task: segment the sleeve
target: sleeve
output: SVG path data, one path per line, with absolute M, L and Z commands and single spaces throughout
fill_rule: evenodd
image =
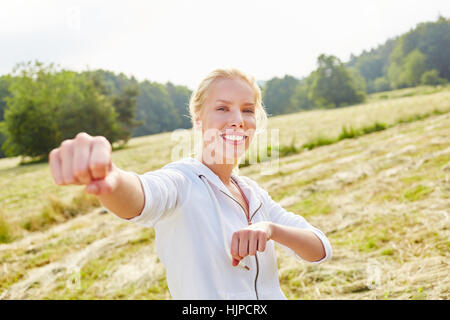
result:
M 324 233 L 307 222 L 303 217 L 299 215 L 286 210 L 271 198 L 267 191 L 258 186 L 260 192 L 264 198 L 264 202 L 269 219 L 274 223 L 281 225 L 295 227 L 312 231 L 321 241 L 325 250 L 325 257 L 320 260 L 312 262 L 303 259 L 298 255 L 291 249 L 284 245 L 276 243 L 286 250 L 289 254 L 293 255 L 296 259 L 301 261 L 305 261 L 312 264 L 317 264 L 331 259 L 332 251 L 330 243 L 328 239 Z
M 157 222 L 168 217 L 188 198 L 191 186 L 190 182 L 183 172 L 177 169 L 164 167 L 141 175 L 130 171 L 128 172 L 136 175 L 139 179 L 144 192 L 144 199 L 145 197 L 144 207 L 141 213 L 135 217 L 130 219 L 123 218 L 115 215 L 120 220 L 140 225 L 149 228 L 154 227 Z

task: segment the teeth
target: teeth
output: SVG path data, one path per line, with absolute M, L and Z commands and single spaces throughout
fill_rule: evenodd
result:
M 239 141 L 244 139 L 244 136 L 232 135 L 224 135 L 225 138 L 230 140 Z

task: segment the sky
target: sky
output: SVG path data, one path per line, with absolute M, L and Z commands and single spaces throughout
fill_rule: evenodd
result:
M 420 22 L 435 21 L 439 15 L 450 18 L 450 0 L 380 0 L 372 1 L 350 0 L 318 0 L 312 1 L 288 0 L 189 0 L 147 0 L 107 1 L 99 0 L 79 1 L 57 0 L 0 0 L 0 75 L 10 73 L 18 62 L 38 60 L 45 63 L 55 63 L 63 68 L 79 71 L 100 68 L 132 76 L 141 81 L 146 80 L 164 83 L 168 81 L 195 89 L 202 78 L 215 68 L 226 67 L 236 67 L 260 80 L 267 80 L 288 74 L 300 78 L 306 76 L 316 68 L 317 57 L 322 53 L 335 55 L 343 61 L 348 61 L 351 54 L 359 54 L 412 29 Z

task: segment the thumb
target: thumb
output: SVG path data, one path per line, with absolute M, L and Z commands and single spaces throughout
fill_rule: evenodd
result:
M 237 266 L 239 263 L 241 261 L 233 257 L 232 265 L 235 266 Z

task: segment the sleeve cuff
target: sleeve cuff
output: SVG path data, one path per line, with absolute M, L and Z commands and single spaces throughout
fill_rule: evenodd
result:
M 318 264 L 326 261 L 331 259 L 332 255 L 332 251 L 330 243 L 328 239 L 320 230 L 313 228 L 314 229 L 310 229 L 321 241 L 324 248 L 325 254 L 325 256 L 321 259 L 317 261 L 306 261 L 309 263 L 314 264 Z

